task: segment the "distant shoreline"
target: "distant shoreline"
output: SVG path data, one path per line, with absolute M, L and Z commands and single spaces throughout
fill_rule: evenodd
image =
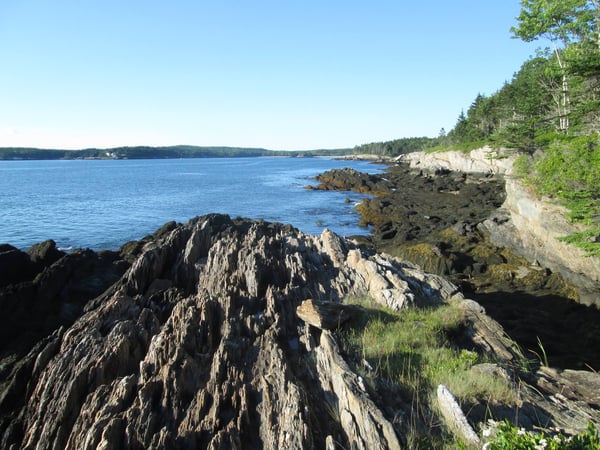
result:
M 350 155 L 353 150 L 348 148 L 338 149 L 323 149 L 294 151 L 282 150 L 270 150 L 262 148 L 222 147 L 209 147 L 178 145 L 179 146 L 157 147 L 143 146 L 102 149 L 95 148 L 76 150 L 48 149 L 12 147 L 0 148 L 0 160 L 109 160 L 132 159 L 169 159 L 192 158 L 259 157 L 272 156 L 285 157 L 309 157 L 322 156 L 337 157 Z

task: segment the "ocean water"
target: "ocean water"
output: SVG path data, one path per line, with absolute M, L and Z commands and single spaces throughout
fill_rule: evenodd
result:
M 60 248 L 116 249 L 127 241 L 139 239 L 153 232 L 168 221 L 186 222 L 193 217 L 210 213 L 225 213 L 233 216 L 289 223 L 307 233 L 319 235 L 326 226 L 341 235 L 367 234 L 368 230 L 358 226 L 359 217 L 353 206 L 365 196 L 356 193 L 306 190 L 305 185 L 314 183 L 312 177 L 329 169 L 351 167 L 364 172 L 375 173 L 383 170 L 383 166 L 361 161 L 343 161 L 327 158 L 210 158 L 204 159 L 130 160 L 0 161 L 0 243 L 8 243 L 23 249 L 47 239 L 54 239 Z

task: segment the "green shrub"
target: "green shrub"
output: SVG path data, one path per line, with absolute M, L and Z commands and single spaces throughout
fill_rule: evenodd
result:
M 489 421 L 488 426 L 483 431 L 483 437 L 486 442 L 482 448 L 486 450 L 539 450 L 543 449 L 552 450 L 593 450 L 600 449 L 600 434 L 593 424 L 588 424 L 587 430 L 575 436 L 566 436 L 562 434 L 549 435 L 542 433 L 527 432 L 522 428 L 518 428 L 506 421 L 502 422 Z
M 521 154 L 513 163 L 513 175 L 518 178 L 523 179 L 527 181 L 532 172 L 533 168 L 533 160 L 529 155 L 525 154 Z
M 570 221 L 589 225 L 589 229 L 565 237 L 560 239 L 584 250 L 588 256 L 600 256 L 600 243 L 597 238 L 600 234 L 600 136 L 594 135 L 575 137 L 551 135 L 555 138 L 548 146 L 546 151 L 541 158 L 534 162 L 527 156 L 520 157 L 515 163 L 515 172 L 518 176 L 522 176 L 527 184 L 532 184 L 540 194 L 548 195 L 559 200 L 569 211 L 567 216 Z
M 598 241 L 600 236 L 600 226 L 595 226 L 581 232 L 575 233 L 559 239 L 562 241 L 576 246 L 584 251 L 587 256 L 597 257 L 600 258 L 600 242 Z
M 465 142 L 461 142 L 453 144 L 445 144 L 437 145 L 423 150 L 427 153 L 441 152 L 456 151 L 460 151 L 465 153 L 469 153 L 473 150 L 481 148 L 490 142 L 480 140 L 479 141 Z
M 536 185 L 541 193 L 556 196 L 564 200 L 568 200 L 572 198 L 591 198 L 596 200 L 600 199 L 600 152 L 599 137 L 594 135 L 573 138 L 557 140 L 546 149 L 545 156 L 535 164 L 535 177 Z

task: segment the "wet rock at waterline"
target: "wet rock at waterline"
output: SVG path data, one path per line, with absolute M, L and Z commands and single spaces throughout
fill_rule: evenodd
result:
M 521 238 L 515 227 L 508 226 L 512 219 L 506 210 L 519 199 L 507 199 L 504 177 L 487 162 L 480 157 L 473 166 L 481 172 L 467 173 L 451 170 L 453 159 L 443 165 L 435 158 L 429 166 L 426 159 L 420 164 L 402 162 L 390 165 L 385 174 L 353 177 L 353 171 L 335 170 L 318 176 L 323 189 L 359 190 L 373 194 L 372 198 L 366 199 L 357 207 L 364 223 L 372 227 L 372 238 L 354 237 L 379 251 L 417 263 L 423 270 L 445 276 L 459 287 L 464 294 L 481 302 L 495 319 L 500 321 L 510 335 L 518 341 L 529 356 L 539 352 L 540 343 L 552 350 L 548 356 L 551 364 L 564 368 L 600 370 L 600 355 L 596 350 L 600 344 L 599 320 L 600 310 L 578 304 L 583 294 L 588 304 L 591 298 L 600 298 L 590 290 L 594 262 L 581 257 L 581 263 L 591 267 L 585 283 L 573 284 L 572 271 L 561 272 L 556 264 L 554 270 L 540 265 L 536 259 L 528 260 L 518 246 L 506 247 L 497 245 L 500 241 L 518 243 Z M 509 195 L 525 194 L 512 188 Z M 467 160 L 460 167 L 472 167 Z M 459 154 L 455 159 L 469 159 Z

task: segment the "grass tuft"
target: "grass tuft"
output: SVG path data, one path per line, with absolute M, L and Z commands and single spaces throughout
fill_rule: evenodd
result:
M 427 399 L 435 387 L 440 384 L 446 385 L 460 401 L 473 401 L 482 400 L 494 402 L 513 402 L 514 394 L 508 383 L 491 374 L 470 370 L 475 364 L 486 362 L 481 356 L 472 351 L 457 348 L 451 341 L 450 336 L 460 335 L 465 326 L 463 313 L 457 306 L 449 305 L 433 308 L 411 308 L 396 312 L 382 309 L 369 300 L 361 300 L 351 299 L 346 303 L 358 303 L 366 309 L 365 315 L 355 320 L 350 329 L 342 333 L 341 339 L 342 347 L 347 353 L 357 356 L 371 366 L 375 375 L 402 386 L 409 399 L 417 395 L 423 399 Z

